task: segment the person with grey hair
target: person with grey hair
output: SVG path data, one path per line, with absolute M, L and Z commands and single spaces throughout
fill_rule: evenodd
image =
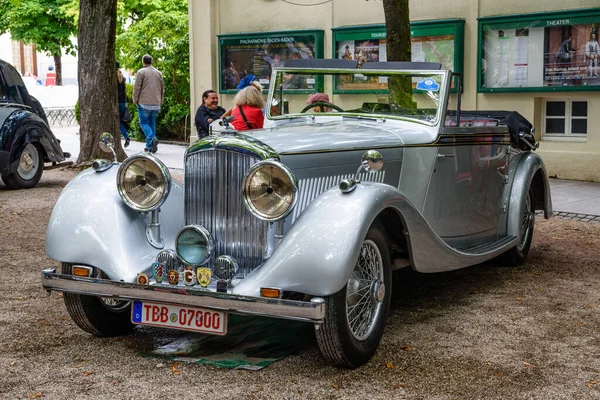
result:
M 133 93 L 133 101 L 138 107 L 139 124 L 143 131 L 146 138 L 146 143 L 144 151 L 154 153 L 158 152 L 157 151 L 159 141 L 156 137 L 156 119 L 162 105 L 164 97 L 164 82 L 162 73 L 152 66 L 153 58 L 147 54 L 142 57 L 143 68 L 137 70 Z
M 254 81 L 248 86 L 238 92 L 234 98 L 234 106 L 231 111 L 231 115 L 236 117 L 231 123 L 236 130 L 240 131 L 252 129 L 259 129 L 263 127 L 264 123 L 264 116 L 263 112 L 264 102 L 262 95 L 262 87 L 259 82 Z

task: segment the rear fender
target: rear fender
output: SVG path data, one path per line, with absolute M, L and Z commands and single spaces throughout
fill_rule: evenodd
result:
M 84 170 L 68 184 L 59 196 L 51 215 L 46 234 L 46 254 L 57 261 L 100 267 L 111 279 L 134 283 L 138 273 L 149 269 L 156 256 L 161 250 L 151 246 L 146 237 L 145 228 L 151 221 L 151 214 L 140 213 L 129 208 L 119 196 L 116 185 L 117 165 L 106 171 L 98 173 L 91 169 Z M 183 205 L 183 190 L 181 186 L 173 182 L 169 196 L 161 208 L 159 218 L 165 249 L 174 248 L 175 235 L 184 226 Z
M 552 216 L 552 205 L 550 187 L 545 166 L 541 158 L 536 153 L 521 153 L 511 161 L 511 167 L 516 169 L 508 173 L 513 176 L 510 190 L 505 197 L 503 202 L 507 205 L 507 211 L 505 215 L 506 221 L 506 234 L 510 236 L 514 236 L 518 238 L 517 243 L 521 240 L 520 236 L 521 232 L 521 219 L 524 212 L 523 208 L 525 204 L 524 200 L 528 193 L 530 186 L 534 191 L 535 210 L 544 210 L 544 217 L 547 219 Z

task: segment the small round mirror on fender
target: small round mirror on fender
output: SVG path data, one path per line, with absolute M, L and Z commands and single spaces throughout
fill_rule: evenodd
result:
M 111 134 L 107 132 L 105 132 L 99 135 L 99 145 L 101 149 L 105 152 L 109 153 L 113 152 L 115 140 Z
M 383 166 L 383 157 L 381 153 L 375 150 L 367 150 L 363 155 L 361 161 L 362 166 L 365 171 L 370 172 L 377 172 L 381 170 Z

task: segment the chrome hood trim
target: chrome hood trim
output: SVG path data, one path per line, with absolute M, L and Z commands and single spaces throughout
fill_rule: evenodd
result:
M 279 156 L 277 152 L 266 143 L 248 135 L 239 133 L 231 134 L 221 134 L 215 135 L 210 135 L 200 139 L 189 146 L 185 153 L 184 159 L 187 159 L 188 156 L 199 151 L 206 150 L 227 150 L 247 154 L 263 160 L 268 159 L 274 159 L 279 160 Z

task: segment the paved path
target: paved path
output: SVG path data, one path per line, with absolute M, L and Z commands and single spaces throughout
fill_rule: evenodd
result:
M 600 216 L 600 183 L 575 181 L 570 180 L 550 179 L 553 207 L 556 215 L 564 218 L 583 219 L 586 215 Z M 186 146 L 160 143 L 156 156 L 169 168 L 183 170 L 183 158 Z M 63 150 L 72 153 L 72 160 L 76 159 L 79 152 L 79 143 L 78 126 L 73 127 L 61 127 L 53 128 L 53 132 L 60 139 Z M 130 145 L 125 151 L 130 155 L 143 151 L 145 143 L 132 141 Z

